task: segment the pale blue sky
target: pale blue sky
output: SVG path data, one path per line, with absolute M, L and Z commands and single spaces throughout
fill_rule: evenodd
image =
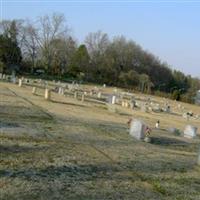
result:
M 111 0 L 105 1 L 71 1 L 63 0 L 53 1 L 25 0 L 21 1 L 13 0 L 0 0 L 1 4 L 1 17 L 4 19 L 14 19 L 27 18 L 34 19 L 38 16 L 49 14 L 53 12 L 59 12 L 64 14 L 75 38 L 81 43 L 89 32 L 100 30 L 107 33 L 111 37 L 118 35 L 123 35 L 139 44 L 145 49 L 158 56 L 162 61 L 166 61 L 172 68 L 179 69 L 185 73 L 194 76 L 200 77 L 200 1 L 183 1 L 179 0 L 175 1 L 158 1 L 154 0 L 148 1 L 130 1 L 132 0 L 118 1 Z

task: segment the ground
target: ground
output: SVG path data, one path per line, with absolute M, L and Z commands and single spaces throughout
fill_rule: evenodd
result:
M 32 199 L 43 200 L 90 199 L 145 199 L 156 200 L 161 199 L 170 200 L 174 199 L 181 200 L 200 200 L 200 168 L 197 164 L 197 154 L 200 143 L 200 137 L 189 139 L 176 135 L 167 131 L 168 127 L 177 127 L 182 131 L 187 123 L 197 126 L 200 131 L 200 121 L 192 118 L 189 122 L 179 115 L 159 113 L 144 113 L 138 110 L 134 111 L 126 108 L 118 107 L 119 112 L 111 112 L 103 105 L 86 101 L 82 102 L 69 97 L 60 96 L 53 93 L 51 101 L 46 101 L 43 97 L 44 89 L 37 90 L 37 95 L 31 95 L 32 88 L 28 86 L 19 87 L 10 83 L 0 83 L 0 121 L 1 125 L 0 142 L 0 195 L 1 199 L 22 200 Z M 130 117 L 139 118 L 153 128 L 156 121 L 160 119 L 162 128 L 158 130 L 153 129 L 151 134 L 152 142 L 148 143 L 136 140 L 128 134 L 127 122 Z M 200 107 L 187 104 L 182 104 L 189 110 L 200 113 Z M 161 102 L 162 98 L 152 97 Z M 172 105 L 178 104 L 169 100 Z M 112 90 L 111 87 L 104 90 Z

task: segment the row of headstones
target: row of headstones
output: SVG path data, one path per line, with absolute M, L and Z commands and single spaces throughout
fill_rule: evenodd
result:
M 50 100 L 51 98 L 51 90 L 46 88 L 44 92 L 44 97 L 46 100 Z M 37 89 L 38 88 L 34 87 L 32 89 L 32 94 L 35 95 L 37 94 Z
M 50 100 L 51 98 L 51 90 L 46 88 L 45 90 L 44 97 L 46 100 Z M 32 92 L 33 95 L 34 93 L 34 96 L 37 92 L 37 88 L 35 87 L 33 87 Z M 85 96 L 83 93 L 81 96 L 81 101 L 83 102 L 85 100 Z M 78 99 L 78 92 L 75 92 L 74 94 L 74 98 L 77 99 Z M 61 91 L 60 89 L 60 94 L 64 94 L 62 89 Z
M 145 125 L 142 121 L 135 119 L 130 121 L 130 125 L 129 134 L 135 138 L 135 139 L 140 140 L 144 140 L 146 142 L 151 142 L 151 140 L 149 136 L 149 130 L 148 126 Z M 196 136 L 197 128 L 190 125 L 187 125 L 185 128 L 184 133 L 184 137 L 191 138 L 195 137 Z M 200 165 L 200 150 L 199 148 L 197 159 L 197 164 Z
M 16 83 L 18 81 L 18 77 L 13 76 L 1 73 L 0 74 L 0 80 L 8 81 L 9 82 Z
M 140 139 L 139 140 L 144 138 L 145 134 L 145 129 L 142 129 L 147 126 L 143 123 L 143 122 L 139 120 L 135 120 L 131 119 L 130 126 L 130 135 L 134 136 L 136 139 Z M 197 127 L 191 125 L 187 125 L 184 130 L 183 132 L 183 136 L 190 139 L 197 137 Z M 175 133 L 176 130 L 177 132 L 177 129 L 173 128 L 171 131 L 169 128 L 169 131 Z M 156 126 L 156 128 L 159 128 L 159 126 Z M 156 125 L 158 123 L 157 121 Z
M 9 75 L 5 75 L 7 74 L 0 73 L 0 79 L 3 80 L 10 80 L 11 78 L 11 76 Z

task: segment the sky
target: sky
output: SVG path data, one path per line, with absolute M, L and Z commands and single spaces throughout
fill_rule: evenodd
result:
M 129 0 L 106 0 L 86 0 L 53 0 L 0 0 L 0 15 L 1 19 L 29 19 L 33 20 L 40 16 L 41 16 L 55 12 L 62 13 L 66 16 L 67 23 L 70 28 L 73 35 L 79 43 L 83 42 L 86 35 L 90 32 L 95 32 L 100 30 L 108 34 L 111 40 L 115 36 L 123 35 L 128 39 L 134 40 L 138 44 L 148 51 L 159 57 L 161 61 L 168 63 L 171 68 L 179 70 L 194 77 L 200 77 L 200 0 L 143 0 L 139 1 Z

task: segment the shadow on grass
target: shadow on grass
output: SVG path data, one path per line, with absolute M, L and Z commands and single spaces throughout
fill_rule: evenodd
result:
M 160 145 L 168 146 L 173 145 L 183 146 L 187 146 L 188 144 L 187 142 L 183 141 L 173 138 L 163 137 L 163 136 L 161 137 L 151 137 L 151 144 Z
M 14 145 L 10 146 L 12 145 L 6 146 L 8 145 L 1 145 L 0 143 L 0 150 L 1 154 L 14 153 L 22 153 L 26 152 L 24 153 L 30 152 L 44 150 L 45 150 L 49 147 L 29 147 Z
M 39 121 L 39 122 L 43 120 L 48 121 L 48 120 L 52 121 L 52 116 L 51 116 L 43 111 L 44 110 L 39 110 L 32 108 L 21 106 L 6 105 L 2 106 L 0 104 L 0 118 L 2 119 L 6 119 L 19 120 L 17 119 L 28 121 L 26 120 L 35 121 Z
M 72 103 L 64 102 L 59 101 L 51 100 L 52 103 L 56 103 L 61 104 L 74 106 L 83 107 L 87 107 L 84 105 Z

